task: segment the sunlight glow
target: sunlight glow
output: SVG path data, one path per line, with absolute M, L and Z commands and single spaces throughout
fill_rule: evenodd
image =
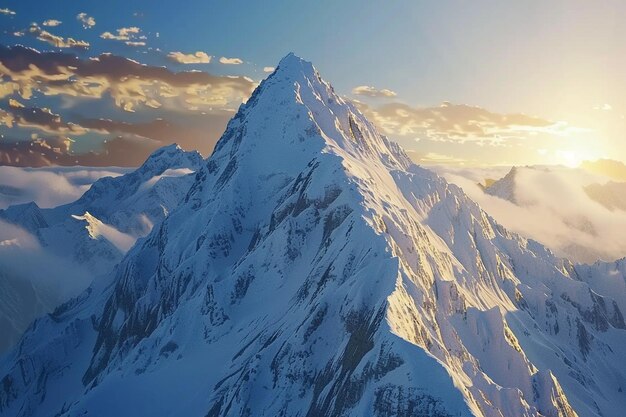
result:
M 570 150 L 566 150 L 564 151 L 557 151 L 556 153 L 557 159 L 557 163 L 562 164 L 568 167 L 573 168 L 578 167 L 581 163 L 586 158 L 578 152 Z

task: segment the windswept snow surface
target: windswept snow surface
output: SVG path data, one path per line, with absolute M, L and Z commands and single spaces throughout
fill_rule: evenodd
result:
M 506 231 L 455 186 L 413 164 L 398 146 L 381 136 L 352 104 L 337 95 L 311 65 L 290 53 L 238 111 L 211 156 L 198 171 L 182 203 L 130 250 L 112 274 L 45 318 L 38 320 L 0 365 L 0 413 L 4 416 L 152 415 L 175 416 L 420 416 L 551 417 L 592 416 L 619 417 L 626 406 L 626 329 L 619 304 L 608 291 L 594 292 L 571 263 L 556 257 L 543 246 Z M 594 265 L 590 274 L 616 275 L 623 280 L 623 268 L 598 270 Z

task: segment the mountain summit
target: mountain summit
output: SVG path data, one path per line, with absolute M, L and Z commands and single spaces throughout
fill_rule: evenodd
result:
M 311 64 L 290 53 L 233 117 L 214 151 L 199 170 L 181 204 L 128 252 L 113 274 L 35 324 L 0 365 L 0 413 L 4 416 L 71 416 L 89 414 L 195 416 L 433 416 L 536 417 L 617 416 L 626 406 L 625 328 L 622 309 L 608 291 L 591 291 L 570 262 L 558 259 L 542 246 L 507 232 L 456 187 L 411 162 L 399 146 L 378 133 L 371 123 L 348 101 L 338 96 Z

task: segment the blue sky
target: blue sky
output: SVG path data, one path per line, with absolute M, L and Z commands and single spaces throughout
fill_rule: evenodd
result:
M 435 108 L 443 102 L 480 107 L 496 114 L 523 113 L 561 124 L 557 135 L 553 128 L 535 132 L 532 150 L 524 149 L 527 162 L 568 162 L 556 153 L 569 153 L 569 159 L 578 160 L 584 156 L 626 159 L 626 153 L 619 139 L 625 132 L 623 115 L 626 111 L 626 28 L 619 19 L 626 14 L 626 3 L 618 1 L 592 2 L 579 0 L 510 2 L 494 1 L 318 1 L 314 2 L 280 1 L 257 2 L 183 1 L 138 1 L 85 2 L 64 0 L 51 2 L 21 0 L 1 3 L 16 14 L 0 16 L 4 29 L 0 41 L 4 45 L 24 44 L 42 50 L 55 49 L 31 36 L 14 37 L 14 33 L 29 27 L 32 22 L 55 35 L 90 42 L 86 50 L 63 49 L 84 58 L 108 52 L 154 66 L 167 66 L 174 71 L 196 69 L 216 75 L 242 75 L 257 81 L 265 77 L 264 67 L 273 66 L 290 50 L 312 61 L 339 92 L 349 95 L 355 87 L 364 85 L 396 92 L 394 97 L 357 97 L 369 110 L 393 102 L 419 109 Z M 414 128 L 398 134 L 388 122 L 385 132 L 408 148 L 470 162 L 485 153 L 474 141 L 440 141 L 436 144 Z M 166 54 L 173 51 L 188 53 L 202 51 L 214 58 L 208 64 L 182 65 L 167 59 Z M 102 33 L 130 27 L 140 28 L 133 41 L 145 42 L 146 46 L 130 47 L 121 42 L 101 38 Z M 95 19 L 95 26 L 86 29 L 76 17 L 79 12 Z M 221 65 L 218 57 L 236 57 L 244 62 L 240 65 Z M 509 162 L 503 149 L 491 149 L 501 162 L 523 163 L 513 158 Z M 40 26 L 48 18 L 62 21 L 61 25 L 50 27 Z M 124 120 L 141 119 L 139 115 L 125 115 Z M 567 135 L 562 128 L 566 124 L 569 128 Z

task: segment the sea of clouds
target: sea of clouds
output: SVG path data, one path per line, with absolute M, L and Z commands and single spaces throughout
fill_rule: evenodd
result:
M 0 166 L 0 209 L 13 205 L 33 201 L 43 208 L 53 207 L 74 201 L 78 198 L 98 179 L 107 176 L 118 176 L 130 171 L 132 168 L 120 168 L 116 167 L 106 168 L 72 167 L 23 168 L 7 166 Z
M 479 184 L 484 184 L 486 179 L 500 179 L 509 171 L 511 167 L 472 168 L 445 166 L 438 166 L 432 168 L 450 182 L 459 186 L 489 214 L 508 229 L 528 238 L 536 240 L 550 248 L 555 254 L 568 258 L 575 262 L 592 263 L 598 260 L 611 261 L 626 257 L 626 211 L 615 209 L 611 210 L 593 199 L 585 192 L 585 187 L 591 184 L 605 184 L 611 180 L 607 177 L 592 174 L 584 170 L 561 167 L 546 167 L 518 168 L 514 185 L 515 203 L 486 193 Z

